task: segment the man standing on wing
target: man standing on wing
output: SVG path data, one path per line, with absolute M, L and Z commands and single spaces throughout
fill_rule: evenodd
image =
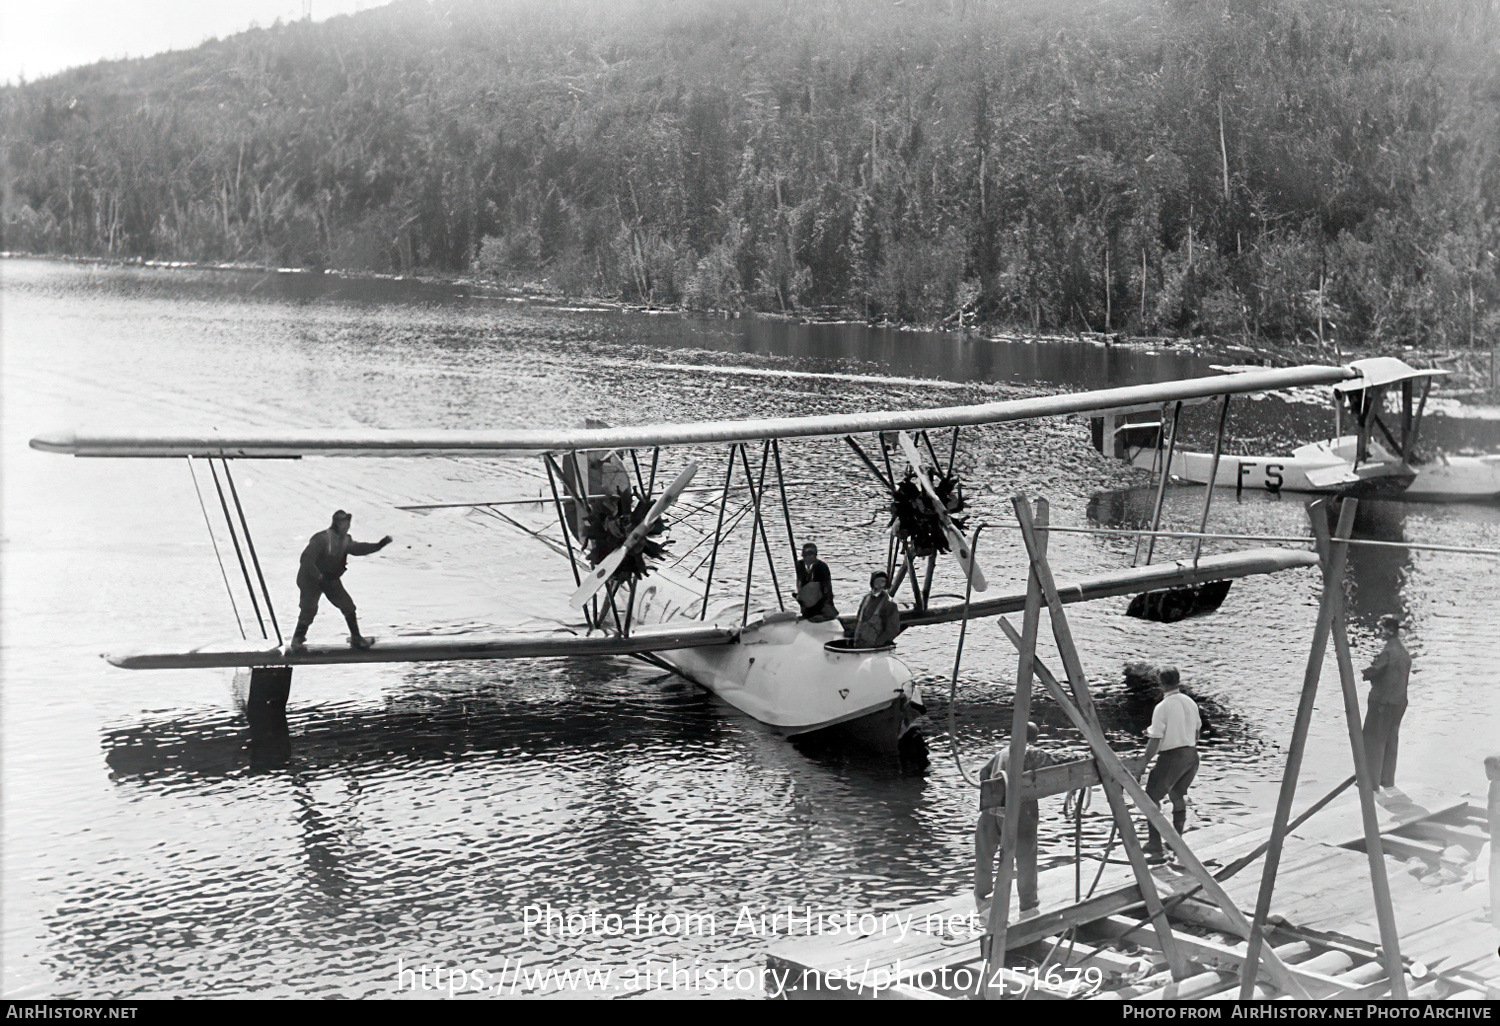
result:
M 813 622 L 825 622 L 835 619 L 839 613 L 834 605 L 830 571 L 826 563 L 819 559 L 816 545 L 807 542 L 802 548 L 802 558 L 796 564 L 798 590 L 795 595 L 804 617 Z
M 901 630 L 899 608 L 888 592 L 889 577 L 884 571 L 876 571 L 870 576 L 871 589 L 861 603 L 852 638 L 852 648 L 880 648 L 891 644 Z
M 1370 666 L 1363 671 L 1363 677 L 1371 682 L 1363 731 L 1363 740 L 1370 769 L 1377 782 L 1377 797 L 1389 797 L 1394 788 L 1400 724 L 1407 707 L 1407 689 L 1412 660 L 1402 641 L 1400 617 L 1388 614 L 1381 617 L 1380 626 L 1386 640 L 1385 645 Z
M 367 555 L 381 550 L 393 540 L 388 534 L 376 543 L 358 543 L 349 536 L 352 515 L 339 509 L 333 515 L 330 527 L 312 536 L 301 556 L 297 580 L 300 596 L 300 616 L 290 644 L 293 650 L 304 648 L 308 629 L 316 615 L 321 597 L 326 595 L 335 607 L 343 612 L 350 631 L 350 646 L 357 649 L 369 648 L 373 642 L 360 634 L 354 602 L 341 583 L 349 555 Z
M 1159 804 L 1164 796 L 1171 795 L 1173 826 L 1179 835 L 1183 833 L 1186 823 L 1187 807 L 1185 797 L 1199 766 L 1197 746 L 1202 720 L 1196 703 L 1182 691 L 1178 671 L 1171 666 L 1159 670 L 1159 679 L 1164 695 L 1154 709 L 1151 726 L 1146 731 L 1149 740 L 1143 765 L 1149 764 L 1154 756 L 1160 754 L 1148 778 L 1146 789 L 1148 797 Z M 1144 852 L 1156 860 L 1164 857 L 1163 841 L 1155 825 L 1148 822 L 1148 841 Z

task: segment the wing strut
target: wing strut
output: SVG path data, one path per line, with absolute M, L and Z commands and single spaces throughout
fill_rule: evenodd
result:
M 215 556 L 221 571 L 221 574 L 242 639 L 248 639 L 232 589 L 229 583 L 223 560 L 213 529 L 192 464 L 192 458 L 188 456 L 185 460 L 189 468 L 190 474 L 210 538 Z
M 1231 395 L 1226 393 L 1223 398 L 1217 431 L 1215 446 L 1212 458 L 1199 526 L 1200 537 L 1195 541 L 1194 554 L 1194 564 L 1196 568 L 1200 557 L 1203 541 L 1202 534 L 1206 531 L 1223 448 L 1224 434 Z
M 224 493 L 211 457 L 208 457 L 208 463 L 237 557 L 259 626 L 263 638 L 269 639 L 249 573 Z
M 761 511 L 761 501 L 764 495 L 766 474 L 770 455 L 770 439 L 763 443 L 762 463 L 760 468 L 758 485 L 751 485 L 752 506 L 754 517 L 751 534 L 751 559 L 750 568 L 753 569 L 753 560 L 755 536 L 758 529 L 780 610 L 785 611 L 785 606 L 772 556 L 768 537 Z M 751 476 L 746 447 L 742 443 L 739 447 L 742 461 L 748 482 Z M 750 581 L 750 573 L 747 569 L 747 596 L 744 616 L 748 621 Z
M 562 502 L 557 488 L 556 477 L 561 474 L 560 468 L 554 474 L 554 462 L 551 454 L 544 454 L 543 460 L 554 505 L 556 509 L 563 538 L 570 565 L 575 581 L 575 587 L 581 585 L 581 577 L 571 543 L 571 535 L 566 521 Z M 595 626 L 589 609 L 583 611 L 591 629 Z
M 734 469 L 735 459 L 734 445 L 731 445 L 722 496 L 712 546 L 708 560 L 708 569 L 703 599 L 700 610 L 700 620 L 706 620 L 706 616 L 719 547 L 721 542 L 724 517 Z
M 790 513 L 789 506 L 779 450 L 779 440 L 771 439 L 771 446 L 774 459 L 778 485 L 792 559 L 794 574 L 799 555 L 795 540 Z
M 245 539 L 256 573 L 266 605 L 267 614 L 277 635 L 278 645 L 284 644 L 274 612 L 269 591 L 266 585 L 243 510 L 232 477 L 227 460 L 221 457 L 226 480 L 229 486 Z

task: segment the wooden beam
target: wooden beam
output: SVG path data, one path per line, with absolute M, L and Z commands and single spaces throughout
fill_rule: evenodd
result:
M 1240 990 L 1241 1000 L 1250 1000 L 1257 979 L 1262 933 L 1268 917 L 1285 838 L 1289 832 L 1290 817 L 1335 608 L 1334 595 L 1342 586 L 1348 547 L 1342 544 L 1323 564 L 1323 584 L 1319 610 L 1290 741 L 1254 914 Z M 1346 538 L 1352 533 L 1355 505 L 1351 500 L 1341 509 L 1337 537 Z M 1326 500 L 1319 500 L 1306 506 L 1310 519 L 1326 518 Z
M 1006 789 L 999 864 L 994 872 L 990 919 L 990 944 L 986 955 L 985 998 L 999 998 L 1003 993 L 994 993 L 992 967 L 1004 967 L 1012 876 L 1016 858 L 1022 802 L 1022 788 Z M 1032 571 L 1028 576 L 1028 586 L 1013 701 L 1013 713 L 1007 765 L 1008 779 L 1020 780 L 1024 772 L 1024 761 L 1028 738 L 1029 713 L 1035 651 L 1042 599 L 1040 583 Z M 1049 506 L 1044 499 L 1038 499 L 1035 506 L 1037 544 L 1045 551 L 1048 536 L 1045 529 L 1049 521 Z
M 1077 705 L 1068 700 L 1061 687 L 1034 655 L 1033 668 L 1089 741 L 1102 770 L 1101 784 L 1118 827 L 1118 835 L 1127 855 L 1174 979 L 1182 979 L 1187 973 L 1186 961 L 1173 941 L 1173 932 L 1158 893 L 1127 806 L 1111 771 L 1118 766 L 1118 760 L 1103 735 L 1071 636 L 1046 556 L 1024 497 L 1016 496 L 1013 502 L 1030 560 L 1031 572 L 1040 586 L 1048 608 L 1055 640 L 1064 659 Z
M 1226 945 L 1207 938 L 1186 934 L 1178 934 L 1178 942 L 1193 960 L 1208 967 L 1239 972 L 1246 963 L 1245 945 Z M 1287 965 L 1287 972 L 1300 982 L 1313 998 L 1341 997 L 1356 998 L 1383 993 L 1386 988 L 1384 981 L 1366 987 L 1352 986 L 1336 979 L 1332 974 L 1316 971 L 1296 965 Z M 1100 921 L 1093 926 L 1101 936 L 1121 935 L 1134 929 L 1134 922 L 1127 917 L 1115 915 Z M 1284 945 L 1281 959 L 1285 965 L 1285 957 L 1299 942 Z M 1268 982 L 1275 981 L 1262 965 L 1260 978 Z M 1150 937 L 1142 940 L 1144 946 L 1155 947 Z M 1161 996 L 1171 999 L 1174 995 L 1168 993 Z M 1307 944 L 1300 944 L 1301 949 L 1307 949 Z
M 1334 590 L 1335 608 L 1332 621 L 1332 632 L 1344 703 L 1345 716 L 1355 768 L 1375 908 L 1381 940 L 1382 956 L 1391 986 L 1391 997 L 1400 1000 L 1406 999 L 1407 991 L 1400 952 L 1400 938 L 1395 919 L 1382 843 L 1381 831 L 1373 793 L 1377 783 L 1364 746 L 1359 700 L 1351 652 L 1346 631 L 1343 588 Z M 1320 553 L 1328 558 L 1335 544 L 1329 537 L 1326 521 L 1314 517 L 1313 527 Z M 1344 499 L 1351 506 L 1356 500 Z
M 1490 844 L 1489 886 L 1490 890 L 1491 922 L 1500 927 L 1500 754 L 1488 756 L 1484 764 L 1489 783 L 1487 796 L 1488 828 Z
M 1102 782 L 1096 760 L 1087 758 L 1023 771 L 1020 779 L 1021 800 L 1037 800 L 1098 785 Z M 1009 776 L 1008 772 L 1002 776 L 983 781 L 981 791 L 981 809 L 999 808 L 1005 804 Z M 1144 757 L 1122 757 L 1121 762 L 1134 774 L 1138 775 L 1144 768 Z
M 1396 828 L 1398 832 L 1393 835 L 1389 830 L 1384 834 L 1388 838 L 1394 836 L 1419 838 L 1437 843 L 1444 849 L 1454 844 L 1477 850 L 1490 840 L 1483 830 L 1437 822 L 1419 821 Z

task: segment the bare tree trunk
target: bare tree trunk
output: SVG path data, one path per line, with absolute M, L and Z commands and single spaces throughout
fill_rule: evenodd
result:
M 1144 246 L 1142 252 L 1141 302 L 1141 322 L 1143 331 L 1146 323 L 1146 311 L 1147 277 L 1148 273 L 1147 262 L 1147 255 Z
M 1106 305 L 1106 314 L 1104 326 L 1106 332 L 1110 331 L 1112 310 L 1111 301 L 1110 277 L 1111 273 L 1110 264 L 1110 249 L 1106 244 L 1105 251 L 1104 286 Z
M 1219 140 L 1220 142 L 1223 178 L 1224 198 L 1227 205 L 1230 201 L 1230 185 L 1225 136 L 1222 96 L 1220 93 L 1217 101 L 1218 113 Z

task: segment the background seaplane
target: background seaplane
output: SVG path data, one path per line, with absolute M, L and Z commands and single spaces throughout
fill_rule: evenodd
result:
M 1362 376 L 1358 367 L 1305 366 L 957 407 L 771 419 L 564 430 L 350 430 L 156 434 L 71 431 L 36 436 L 33 449 L 82 457 L 178 457 L 207 462 L 263 639 L 105 657 L 115 666 L 132 669 L 227 667 L 251 670 L 249 710 L 284 710 L 294 665 L 628 655 L 683 675 L 753 717 L 792 736 L 839 726 L 883 745 L 895 742 L 922 711 L 920 691 L 892 644 L 876 649 L 853 648 L 845 638 L 856 616 L 816 623 L 785 607 L 785 589 L 798 554 L 783 469 L 782 442 L 840 436 L 892 501 L 886 568 L 912 592 L 902 629 L 1018 611 L 1025 606 L 1025 582 L 992 594 L 954 515 L 964 506 L 955 463 L 963 428 L 1070 414 L 1119 416 L 1137 410 L 1241 394 L 1346 382 Z M 433 456 L 541 460 L 561 533 L 559 549 L 571 566 L 582 624 L 560 630 L 391 637 L 368 649 L 313 643 L 293 651 L 284 643 L 230 467 L 234 460 L 339 457 Z M 1310 551 L 1262 548 L 1106 572 L 1058 584 L 1063 601 L 1073 602 L 1200 586 L 1315 563 Z M 681 576 L 658 567 L 669 511 L 691 489 L 717 498 L 704 507 L 717 517 L 703 577 Z M 736 521 L 748 525 L 749 549 L 743 580 L 732 592 L 714 587 L 721 549 Z M 944 552 L 953 557 L 970 593 L 963 602 L 931 605 L 934 561 Z M 759 561 L 778 595 L 776 608 L 759 608 L 751 600 Z M 691 488 L 715 450 L 723 460 L 723 482 Z M 787 549 L 778 561 L 767 522 L 785 521 Z M 749 492 L 748 506 L 726 520 L 731 491 Z M 918 562 L 927 557 L 925 583 L 918 584 Z M 780 501 L 781 518 L 771 515 L 771 500 Z M 935 446 L 933 432 L 951 432 Z
M 1351 363 L 1360 376 L 1334 384 L 1335 437 L 1301 445 L 1288 456 L 1223 455 L 1222 442 L 1215 452 L 1182 451 L 1176 446 L 1180 407 L 1095 418 L 1095 447 L 1109 454 L 1156 473 L 1166 466 L 1168 475 L 1184 483 L 1244 488 L 1428 501 L 1485 501 L 1500 498 L 1500 456 L 1435 455 L 1429 459 L 1418 457 L 1417 446 L 1432 379 L 1450 373 L 1445 370 L 1412 368 L 1396 358 L 1374 358 Z M 1356 429 L 1350 435 L 1341 431 L 1346 416 Z

